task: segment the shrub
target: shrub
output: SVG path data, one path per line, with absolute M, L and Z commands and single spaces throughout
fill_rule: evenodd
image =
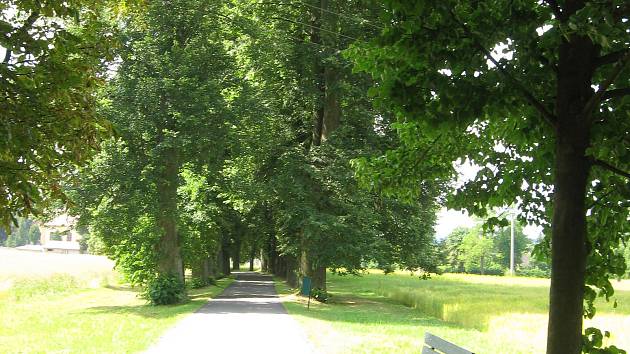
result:
M 497 275 L 501 276 L 505 275 L 505 269 L 503 269 L 500 265 L 496 263 L 493 263 L 488 266 L 484 268 L 484 270 L 483 274 L 486 275 Z M 467 273 L 472 274 L 482 274 L 480 268 L 476 266 L 474 267 L 469 268 L 471 269 L 467 269 Z
M 209 276 L 211 277 L 208 277 L 208 279 L 207 284 L 210 285 L 217 285 L 217 280 L 213 277 Z
M 148 281 L 145 289 L 141 296 L 154 305 L 162 305 L 173 304 L 181 302 L 187 299 L 184 282 L 174 275 L 160 275 Z
M 536 267 L 529 267 L 527 268 L 523 268 L 518 270 L 517 273 L 518 276 L 530 277 L 543 278 L 548 278 L 550 277 L 550 273 L 549 269 L 544 269 Z
M 311 289 L 311 297 L 316 300 L 323 303 L 327 302 L 327 301 L 330 297 L 331 296 L 326 290 L 318 288 L 313 288 L 315 289 Z
M 189 284 L 192 289 L 196 289 L 204 287 L 207 285 L 207 281 L 202 278 L 197 277 L 193 277 L 189 282 Z

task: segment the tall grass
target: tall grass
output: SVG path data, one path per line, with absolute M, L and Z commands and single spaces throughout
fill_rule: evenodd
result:
M 416 310 L 421 314 L 433 317 L 454 325 L 494 334 L 501 333 L 512 336 L 516 333 L 540 341 L 545 342 L 548 305 L 549 280 L 526 278 L 446 274 L 427 280 L 422 280 L 409 274 L 400 273 L 387 275 L 371 273 L 358 278 L 346 276 L 342 277 L 330 275 L 331 291 L 360 295 L 375 295 L 388 302 L 400 304 Z M 600 299 L 596 302 L 597 314 L 594 320 L 586 321 L 585 326 L 593 326 L 612 332 L 613 341 L 626 347 L 630 347 L 630 340 L 627 336 L 630 326 L 630 292 L 628 288 L 629 282 L 615 283 L 615 287 L 620 288 L 615 294 L 618 306 L 614 308 L 613 303 Z
M 1 281 L 2 285 L 0 288 L 0 301 L 14 301 L 16 302 L 25 301 L 35 297 L 44 297 L 72 292 L 76 292 L 85 289 L 92 289 L 118 283 L 117 274 L 109 272 L 107 273 L 98 273 L 79 275 L 62 273 L 45 276 L 35 276 L 25 277 L 25 276 L 6 278 Z

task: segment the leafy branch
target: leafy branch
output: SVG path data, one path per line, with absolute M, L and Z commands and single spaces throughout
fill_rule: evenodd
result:
M 556 0 L 545 0 L 545 1 L 550 7 L 555 17 L 562 21 L 566 21 L 566 17 L 562 11 L 562 9 L 558 4 Z
M 602 101 L 608 89 L 614 82 L 619 76 L 627 64 L 630 60 L 630 52 L 627 52 L 616 64 L 609 76 L 599 88 L 597 92 L 590 98 L 584 107 L 581 115 L 585 120 L 589 120 L 592 116 L 592 112 L 597 105 Z
M 620 169 L 614 166 L 609 163 L 599 159 L 591 158 L 591 162 L 593 165 L 601 167 L 613 173 L 624 177 L 628 179 L 630 179 L 630 173 Z
M 613 52 L 610 53 L 602 56 L 596 59 L 595 63 L 595 67 L 599 67 L 604 65 L 617 63 L 619 60 L 629 53 L 630 53 L 630 49 L 625 49 Z
M 625 87 L 627 88 L 614 89 L 606 91 L 602 96 L 602 100 L 606 100 L 614 98 L 622 97 L 628 95 L 630 95 L 630 87 Z
M 34 23 L 39 17 L 39 11 L 36 10 L 31 13 L 28 17 L 25 22 L 21 27 L 17 29 L 14 36 L 18 36 L 18 37 L 26 33 L 31 28 Z M 3 64 L 7 65 L 9 63 L 11 56 L 12 52 L 10 47 L 9 46 L 6 50 L 5 57 L 3 61 Z
M 467 25 L 459 20 L 453 11 L 449 7 L 448 11 L 453 20 L 462 28 L 468 37 L 472 39 L 477 47 L 485 56 L 489 60 L 498 68 L 500 73 L 514 84 L 523 94 L 528 102 L 539 111 L 546 122 L 553 127 L 556 127 L 557 117 L 552 112 L 547 109 L 543 103 L 539 100 L 518 80 L 514 77 L 494 58 L 489 50 L 483 46 L 478 36 L 473 33 Z

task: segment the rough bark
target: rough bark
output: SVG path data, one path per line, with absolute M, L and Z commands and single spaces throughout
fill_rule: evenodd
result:
M 261 267 L 261 272 L 265 273 L 269 273 L 269 263 L 267 254 L 264 249 L 260 251 Z
M 591 84 L 593 63 L 596 57 L 597 50 L 588 38 L 574 36 L 569 42 L 565 41 L 561 44 L 558 68 L 558 76 L 556 110 L 558 118 L 557 125 L 554 176 L 554 202 L 552 232 L 552 266 L 547 350 L 547 354 L 577 354 L 581 352 L 581 339 L 583 319 L 583 302 L 587 249 L 586 245 L 587 239 L 585 200 L 590 165 L 585 153 L 589 144 L 590 132 L 590 122 L 580 115 L 592 93 Z M 566 11 L 573 13 L 577 8 L 570 8 L 581 2 L 568 1 Z
M 218 249 L 217 254 L 215 260 L 215 265 L 217 272 L 217 273 L 219 276 L 223 275 L 223 270 L 224 268 L 223 263 L 224 259 L 223 254 L 223 247 L 220 246 Z
M 255 246 L 252 246 L 250 251 L 249 260 L 249 271 L 254 271 L 254 265 L 256 253 L 257 250 Z
M 209 257 L 207 262 L 208 264 L 208 273 L 209 277 L 217 278 L 219 274 L 219 269 L 217 266 L 217 254 L 214 254 Z
M 295 258 L 291 256 L 287 256 L 285 261 L 286 265 L 285 275 L 287 283 L 292 287 L 295 288 L 298 286 L 297 263 L 296 259 Z
M 321 57 L 315 56 L 313 62 L 313 71 L 315 86 L 315 94 L 313 114 L 313 133 L 312 146 L 318 146 L 327 140 L 340 123 L 341 107 L 338 88 L 339 76 L 338 71 L 333 67 L 324 63 Z M 310 35 L 310 42 L 323 45 L 334 46 L 337 39 L 334 33 L 335 27 L 332 23 L 335 21 L 334 14 L 328 10 L 329 0 L 317 0 L 312 13 L 312 29 Z M 319 260 L 313 259 L 307 248 L 303 247 L 300 255 L 299 268 L 300 277 L 307 276 L 311 277 L 313 288 L 326 289 L 326 272 L 325 265 L 320 264 Z M 325 32 L 321 28 L 328 28 Z
M 208 258 L 204 258 L 202 259 L 197 261 L 195 265 L 192 268 L 192 277 L 200 279 L 204 282 L 208 282 L 207 281 L 210 275 L 209 272 L 209 260 Z
M 314 77 L 315 93 L 313 113 L 313 123 L 312 146 L 317 146 L 321 145 L 324 120 L 324 102 L 326 93 L 325 74 L 325 67 L 320 56 L 316 55 L 313 61 L 313 73 Z M 312 12 L 311 24 L 310 41 L 315 44 L 322 44 L 321 32 L 320 28 L 322 27 L 322 13 L 326 10 L 327 4 L 327 0 L 315 1 L 315 6 Z
M 326 268 L 323 266 L 315 264 L 312 261 L 307 252 L 303 251 L 300 260 L 300 265 L 301 277 L 307 276 L 311 278 L 311 285 L 314 290 L 316 288 L 326 290 Z M 301 285 L 301 279 L 300 282 Z
M 224 237 L 221 247 L 221 270 L 224 276 L 227 276 L 231 274 L 230 259 L 230 248 L 229 241 Z
M 241 261 L 240 256 L 240 242 L 232 244 L 232 270 L 236 270 L 236 271 L 240 270 L 240 265 Z
M 164 150 L 163 161 L 164 164 L 157 182 L 159 215 L 159 224 L 163 233 L 157 244 L 158 256 L 157 267 L 158 273 L 165 275 L 174 275 L 183 281 L 184 277 L 183 261 L 181 255 L 179 236 L 177 230 L 177 194 L 179 166 L 177 160 L 177 151 L 173 148 L 168 148 Z
M 325 142 L 330 136 L 340 125 L 341 107 L 339 96 L 339 87 L 338 89 L 339 76 L 338 72 L 335 68 L 327 67 L 324 70 L 325 93 L 324 100 L 324 107 L 322 119 L 321 141 Z
M 266 236 L 267 236 L 263 245 L 261 255 L 261 270 L 266 273 L 274 273 L 273 265 L 275 261 L 276 252 L 276 248 L 275 244 L 276 238 L 272 230 Z M 266 204 L 264 214 L 264 218 L 266 225 L 270 228 L 268 229 L 273 230 L 273 216 L 271 208 Z

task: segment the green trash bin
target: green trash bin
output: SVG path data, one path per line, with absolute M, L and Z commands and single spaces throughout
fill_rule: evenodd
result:
M 302 280 L 301 294 L 305 296 L 310 296 L 311 291 L 311 287 L 312 281 L 310 277 L 306 277 L 305 275 Z

